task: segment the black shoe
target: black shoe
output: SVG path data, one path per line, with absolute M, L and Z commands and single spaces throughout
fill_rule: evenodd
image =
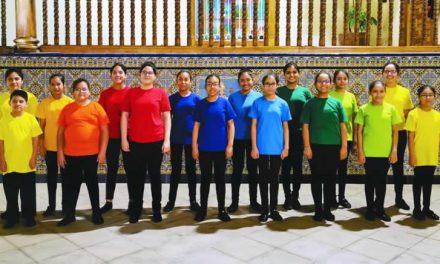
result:
M 46 210 L 43 214 L 44 218 L 45 217 L 53 216 L 55 213 L 55 207 L 49 206 L 48 206 Z
M 409 205 L 404 201 L 406 200 L 400 199 L 398 200 L 396 200 L 396 202 L 395 206 L 399 208 L 404 210 L 408 210 L 410 209 Z
M 7 211 L 4 211 L 6 212 L 2 212 L 0 215 L 0 218 L 4 220 L 5 218 L 6 220 L 7 215 Z
M 379 212 L 376 214 L 379 219 L 385 222 L 390 222 L 391 220 L 390 216 L 389 216 L 384 212 Z
M 351 208 L 351 204 L 349 203 L 347 199 L 343 198 L 341 200 L 340 198 L 339 205 L 340 205 L 344 208 L 349 208 L 347 209 Z
M 419 209 L 414 209 L 413 212 L 413 218 L 421 221 L 425 220 L 425 218 L 426 218 L 424 213 L 421 213 L 423 212 Z
M 238 209 L 238 203 L 233 202 L 227 209 L 227 210 L 229 213 L 233 213 L 237 211 Z
M 62 227 L 62 226 L 66 226 L 76 221 L 76 218 L 73 216 L 67 216 L 62 219 L 62 220 L 57 223 L 57 226 Z
M 200 206 L 196 201 L 192 201 L 191 203 L 190 201 L 190 210 L 196 212 L 200 210 Z
M 376 216 L 374 212 L 375 211 L 370 210 L 366 210 L 368 211 L 365 214 L 365 219 L 369 221 L 374 221 Z
M 323 216 L 322 212 L 315 212 L 314 216 L 313 217 L 314 220 L 317 221 L 323 221 Z
M 33 218 L 29 218 L 25 219 L 24 226 L 28 227 L 32 227 L 36 225 L 36 222 L 34 218 L 32 217 Z
M 269 217 L 270 216 L 266 213 L 262 213 L 258 218 L 259 221 L 262 222 L 267 222 Z
M 250 203 L 250 208 L 252 212 L 259 213 L 262 211 L 262 207 L 261 204 L 260 204 L 257 202 L 254 202 Z
M 224 222 L 229 222 L 231 219 L 227 212 L 223 210 L 221 211 L 220 211 L 218 215 L 218 219 Z
M 163 221 L 162 216 L 160 212 L 157 212 L 153 213 L 151 220 L 155 223 L 158 223 L 162 221 L 162 219 Z
M 286 197 L 284 202 L 283 207 L 285 210 L 289 210 L 293 209 L 292 204 L 291 197 L 289 196 L 287 197 Z
M 14 227 L 17 223 L 17 222 L 10 221 L 6 221 L 6 222 L 3 226 L 4 229 L 10 229 Z
M 424 210 L 424 215 L 428 218 L 432 219 L 433 220 L 439 220 L 439 216 L 436 214 L 431 210 L 426 210 L 425 212 Z
M 134 224 L 134 223 L 138 223 L 139 219 L 139 216 L 135 216 L 131 215 L 129 217 L 129 223 Z
M 331 200 L 330 207 L 333 208 L 338 208 L 339 204 L 336 199 L 332 201 Z
M 106 202 L 100 209 L 101 214 L 103 214 L 109 211 L 113 208 L 112 206 L 112 202 Z
M 164 212 L 169 212 L 173 210 L 175 205 L 175 203 L 170 201 L 169 200 L 163 209 Z
M 275 221 L 282 221 L 283 219 L 281 215 L 280 215 L 278 211 L 274 210 L 270 213 L 269 217 Z
M 301 209 L 301 205 L 298 199 L 293 199 L 291 203 L 292 209 L 296 210 L 300 210 Z
M 201 209 L 196 213 L 196 215 L 194 219 L 195 221 L 200 222 L 205 220 L 206 216 L 206 211 L 205 211 Z
M 129 202 L 127 208 L 127 209 L 124 213 L 128 216 L 130 216 L 132 210 L 133 210 L 132 206 L 133 208 L 133 202 Z
M 104 223 L 104 220 L 101 214 L 102 213 L 95 213 L 97 214 L 92 214 L 92 223 L 95 225 L 100 225 Z
M 324 213 L 323 218 L 328 221 L 333 221 L 335 220 L 335 216 L 329 211 L 328 211 Z

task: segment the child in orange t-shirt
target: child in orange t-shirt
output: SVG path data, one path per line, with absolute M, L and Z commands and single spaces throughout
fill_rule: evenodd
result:
M 65 214 L 63 219 L 56 224 L 59 226 L 65 226 L 75 221 L 75 211 L 83 175 L 87 186 L 92 207 L 92 222 L 97 225 L 102 224 L 104 221 L 101 215 L 99 204 L 99 191 L 97 177 L 97 164 L 105 164 L 105 157 L 109 136 L 108 128 L 109 120 L 102 106 L 97 103 L 90 100 L 89 82 L 81 78 L 74 81 L 72 85 L 74 99 L 75 101 L 65 106 L 61 112 L 58 120 L 59 128 L 57 136 L 58 144 L 58 163 L 60 167 L 65 168 L 65 172 L 66 176 L 63 181 L 63 189 L 66 193 L 64 197 Z

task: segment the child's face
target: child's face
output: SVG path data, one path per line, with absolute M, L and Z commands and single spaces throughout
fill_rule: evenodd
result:
M 59 97 L 63 95 L 64 91 L 64 85 L 60 78 L 59 77 L 55 77 L 51 79 L 50 84 L 50 91 L 52 96 L 55 97 Z
M 11 92 L 15 90 L 21 89 L 22 83 L 23 85 L 23 81 L 22 79 L 16 72 L 12 72 L 6 79 L 6 84 L 8 88 L 9 91 Z
M 120 66 L 116 66 L 112 71 L 111 75 L 111 79 L 114 84 L 120 84 L 124 83 L 126 79 L 126 75 L 122 68 Z
M 435 100 L 435 95 L 433 91 L 431 89 L 427 88 L 423 90 L 419 97 L 421 107 L 432 107 L 433 103 Z
M 142 84 L 145 85 L 150 85 L 154 84 L 155 79 L 156 81 L 156 76 L 153 70 L 154 69 L 149 66 L 145 66 L 140 73 L 140 79 Z
M 399 77 L 399 75 L 397 71 L 396 67 L 394 64 L 390 64 L 386 66 L 383 71 L 383 78 L 386 83 L 395 82 L 397 82 Z
M 81 82 L 77 84 L 74 90 L 73 96 L 76 102 L 82 102 L 88 99 L 90 95 L 90 93 L 89 88 L 85 82 Z
M 263 85 L 263 92 L 265 96 L 272 96 L 276 94 L 277 82 L 274 76 L 268 76 L 264 82 Z
M 10 101 L 10 103 L 12 110 L 13 113 L 21 113 L 27 107 L 27 103 L 25 99 L 23 97 L 19 96 L 13 96 Z
M 190 75 L 186 72 L 182 72 L 178 77 L 176 81 L 176 82 L 179 92 L 185 92 L 190 90 L 191 88 L 191 80 Z
M 220 91 L 220 80 L 214 76 L 213 76 L 209 78 L 206 83 L 206 89 L 208 97 L 214 97 L 219 95 Z
M 292 66 L 288 68 L 287 69 L 284 75 L 285 79 L 288 84 L 294 83 L 298 83 L 299 77 L 299 71 L 293 66 Z
M 344 72 L 340 72 L 336 77 L 335 81 L 336 87 L 344 89 L 346 89 L 348 85 L 348 77 Z
M 242 73 L 239 79 L 239 84 L 241 88 L 241 90 L 245 92 L 249 92 L 252 88 L 254 84 L 253 85 L 253 80 L 249 73 L 245 72 L 243 73 Z
M 317 91 L 318 89 L 319 94 L 326 94 L 330 93 L 331 87 L 332 86 L 331 81 L 328 75 L 326 74 L 320 74 L 317 79 L 315 84 Z
M 385 96 L 385 88 L 384 86 L 380 84 L 376 84 L 370 92 L 370 96 L 372 97 L 372 102 L 375 104 L 382 104 Z

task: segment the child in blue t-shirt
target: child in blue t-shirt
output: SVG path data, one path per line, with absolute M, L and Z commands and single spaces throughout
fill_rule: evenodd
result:
M 166 213 L 174 209 L 178 186 L 180 180 L 182 165 L 182 153 L 184 150 L 185 160 L 185 168 L 188 179 L 188 183 L 190 203 L 190 209 L 193 211 L 198 211 L 200 207 L 196 200 L 196 163 L 192 156 L 192 134 L 194 123 L 194 113 L 196 105 L 200 100 L 199 96 L 191 92 L 191 87 L 192 75 L 187 71 L 180 71 L 177 75 L 176 83 L 179 91 L 173 94 L 169 98 L 171 106 L 172 123 L 170 140 L 171 142 L 171 161 L 172 171 L 170 181 L 169 201 L 163 209 Z
M 280 221 L 283 219 L 277 210 L 277 204 L 279 180 L 278 177 L 282 160 L 288 156 L 289 146 L 289 134 L 288 121 L 291 120 L 288 104 L 276 95 L 276 88 L 278 84 L 278 77 L 273 74 L 268 74 L 262 78 L 264 96 L 259 98 L 253 103 L 249 116 L 252 120 L 251 131 L 252 148 L 251 155 L 253 159 L 258 159 L 259 177 L 258 183 L 260 187 L 262 210 L 259 220 L 263 222 L 267 221 L 269 217 L 276 221 Z M 270 182 L 270 207 L 268 199 L 268 185 Z
M 225 180 L 226 160 L 231 158 L 233 153 L 234 127 L 233 119 L 236 115 L 230 104 L 226 99 L 219 96 L 220 92 L 220 85 L 221 81 L 219 76 L 215 74 L 207 75 L 205 82 L 205 86 L 207 93 L 207 97 L 200 101 L 196 106 L 194 117 L 195 120 L 192 137 L 192 154 L 194 159 L 199 161 L 201 173 L 201 189 L 200 194 L 201 198 L 200 210 L 196 213 L 195 221 L 202 221 L 206 218 L 207 210 L 207 205 L 212 174 L 212 169 L 214 166 L 214 176 L 216 184 L 218 207 L 218 218 L 225 222 L 231 220 L 225 209 Z
M 239 198 L 239 193 L 245 161 L 248 173 L 249 190 L 250 206 L 253 211 L 260 212 L 261 210 L 261 206 L 257 201 L 257 162 L 250 157 L 251 151 L 251 141 L 250 136 L 251 120 L 248 116 L 248 114 L 254 101 L 262 96 L 262 94 L 252 89 L 254 85 L 252 73 L 250 69 L 242 69 L 238 74 L 238 81 L 241 89 L 230 95 L 228 99 L 237 115 L 234 121 L 235 128 L 234 145 L 234 154 L 232 158 L 233 170 L 231 179 L 232 193 L 232 202 L 228 209 L 229 213 L 235 212 L 238 208 Z

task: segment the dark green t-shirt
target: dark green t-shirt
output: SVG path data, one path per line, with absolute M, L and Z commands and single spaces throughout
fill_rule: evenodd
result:
M 312 144 L 335 145 L 341 145 L 340 123 L 346 123 L 347 119 L 345 111 L 341 103 L 338 99 L 332 97 L 326 98 L 319 98 L 315 97 L 306 102 L 303 109 L 301 117 L 301 123 L 309 124 L 310 142 Z
M 290 89 L 286 86 L 282 86 L 277 89 L 278 96 L 287 102 L 289 107 L 292 118 L 292 120 L 288 122 L 289 124 L 289 129 L 292 131 L 297 130 L 301 130 L 300 118 L 304 104 L 311 98 L 312 98 L 312 94 L 308 88 L 300 86 L 298 86 L 294 89 Z

